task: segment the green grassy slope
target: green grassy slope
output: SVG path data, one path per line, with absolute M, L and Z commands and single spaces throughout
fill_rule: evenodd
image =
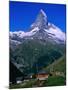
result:
M 57 71 L 66 73 L 66 60 L 65 55 L 63 56 L 51 64 L 45 68 L 44 69 L 48 71 L 51 71 L 49 70 L 53 69 L 53 71 Z
M 10 59 L 14 61 L 12 62 L 15 62 L 20 65 L 21 63 L 25 68 L 23 71 L 23 67 L 19 67 L 19 70 L 20 68 L 23 72 L 24 70 L 26 74 L 31 73 L 29 72 L 36 73 L 36 65 L 37 65 L 39 70 L 42 69 L 42 68 L 47 66 L 53 62 L 54 62 L 55 58 L 57 60 L 59 58 L 66 52 L 64 52 L 65 50 L 65 46 L 64 45 L 60 45 L 54 44 L 49 42 L 45 43 L 45 45 L 41 42 L 34 40 L 26 40 L 28 41 L 24 41 L 21 45 L 17 46 L 17 47 L 13 52 L 10 50 L 11 51 L 10 54 Z
M 65 81 L 66 82 L 65 80 L 66 79 L 60 76 L 50 76 L 47 81 L 44 81 L 43 86 L 61 86 L 66 85 Z

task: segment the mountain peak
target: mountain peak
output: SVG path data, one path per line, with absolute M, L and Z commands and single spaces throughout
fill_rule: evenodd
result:
M 40 12 L 44 17 L 47 17 L 46 13 L 42 10 L 44 9 L 41 9 Z
M 31 28 L 38 27 L 40 28 L 38 29 L 47 28 L 48 24 L 47 16 L 45 12 L 41 9 L 39 12 L 39 15 L 38 13 L 37 17 L 35 21 L 31 26 Z
M 29 32 L 18 31 L 14 32 L 10 32 L 10 37 L 13 41 L 14 40 L 18 41 L 16 40 L 21 41 L 22 41 L 22 37 L 24 39 L 37 39 L 35 38 L 39 39 L 48 40 L 52 41 L 52 40 L 58 43 L 61 43 L 59 42 L 64 43 L 65 41 L 65 33 L 62 32 L 61 29 L 60 29 L 51 23 L 48 22 L 47 16 L 45 12 L 41 9 L 39 12 L 39 14 L 38 14 L 36 19 L 34 23 L 30 26 L 29 31 Z

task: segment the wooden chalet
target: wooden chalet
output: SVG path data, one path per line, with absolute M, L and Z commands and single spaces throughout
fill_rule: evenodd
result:
M 36 75 L 36 78 L 39 80 L 47 80 L 49 76 L 49 73 L 44 71 L 42 71 L 40 72 Z

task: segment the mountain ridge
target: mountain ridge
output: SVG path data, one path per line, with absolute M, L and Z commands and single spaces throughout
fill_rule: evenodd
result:
M 50 42 L 50 40 L 55 42 L 58 43 L 65 44 L 65 34 L 66 33 L 62 32 L 62 30 L 53 24 L 49 22 L 48 21 L 46 13 L 41 9 L 38 15 L 37 16 L 36 20 L 35 21 L 30 27 L 29 31 L 28 32 L 20 31 L 16 31 L 12 32 L 12 30 L 9 35 L 10 37 L 10 41 L 15 40 L 20 42 L 20 44 L 23 40 L 23 39 L 27 40 L 25 39 L 36 39 L 45 40 L 49 40 Z

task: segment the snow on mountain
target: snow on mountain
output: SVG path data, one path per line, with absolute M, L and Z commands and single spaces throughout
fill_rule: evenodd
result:
M 47 16 L 45 12 L 41 9 L 40 11 L 45 18 L 47 18 Z
M 26 36 L 31 36 L 35 34 L 39 29 L 40 28 L 36 27 L 33 29 L 31 30 L 33 31 L 27 32 L 20 31 L 10 32 L 10 37 L 15 37 L 15 35 L 19 37 L 20 38 L 22 38 Z
M 10 37 L 14 37 L 15 35 L 21 38 L 21 36 L 22 38 L 25 33 L 24 31 L 13 31 L 15 32 L 10 32 Z
M 32 29 L 36 27 L 39 27 L 39 29 L 43 28 L 47 28 L 48 20 L 47 21 L 47 16 L 43 10 L 41 9 L 35 21 L 31 26 Z
M 21 42 L 15 40 L 11 40 L 11 42 L 15 43 L 17 46 L 17 44 L 21 44 Z
M 41 9 L 35 21 L 30 27 L 30 31 L 28 32 L 20 31 L 10 32 L 10 38 L 13 40 L 18 40 L 18 42 L 21 38 L 21 40 L 27 38 L 28 39 L 32 39 L 36 38 L 41 39 L 45 39 L 46 41 L 46 38 L 51 39 L 56 42 L 59 43 L 63 42 L 64 44 L 65 42 L 65 34 L 66 33 L 62 32 L 62 30 L 53 24 L 48 22 L 46 13 Z
M 44 31 L 47 31 L 49 35 L 50 35 L 54 38 L 55 38 L 65 41 L 65 35 L 64 31 L 63 33 L 61 29 L 57 27 L 53 24 L 52 23 L 52 27 L 49 28 L 49 30 L 44 29 L 46 30 Z

